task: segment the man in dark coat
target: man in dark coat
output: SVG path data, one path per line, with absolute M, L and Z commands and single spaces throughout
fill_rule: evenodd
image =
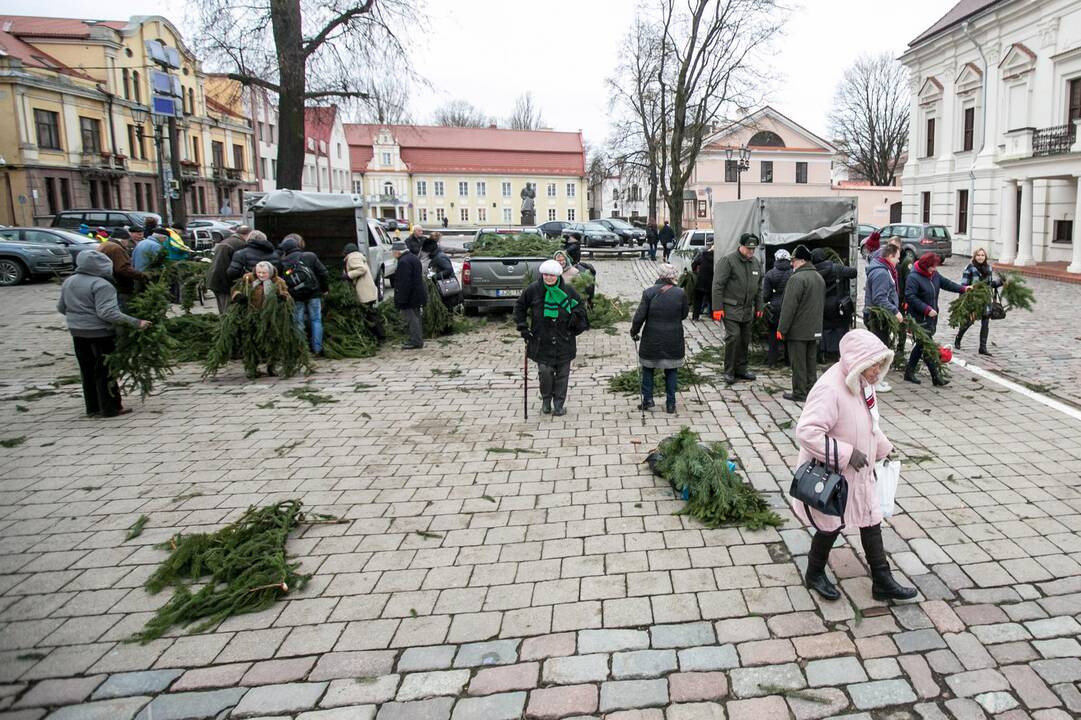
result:
M 825 298 L 825 282 L 811 263 L 812 253 L 804 244 L 795 248 L 792 264 L 793 271 L 786 285 L 776 332 L 776 339 L 786 341 L 792 374 L 792 391 L 783 395 L 785 399 L 798 402 L 805 401 L 808 393 L 817 380 L 816 360 L 818 343 L 821 338 L 823 326 L 823 306 Z
M 576 356 L 576 336 L 588 329 L 589 324 L 584 304 L 575 289 L 562 278 L 563 268 L 557 260 L 546 260 L 538 267 L 541 278 L 529 285 L 516 302 L 514 316 L 517 329 L 527 344 L 527 356 L 537 363 L 543 414 L 566 415 L 565 407 L 571 362 Z
M 290 295 L 293 299 L 294 321 L 299 333 L 308 338 L 308 323 L 311 327 L 310 346 L 315 355 L 321 355 L 323 349 L 322 299 L 329 291 L 329 272 L 314 252 L 306 251 L 303 237 L 295 233 L 290 233 L 283 240 L 279 249 L 282 255 L 281 265 L 283 278 L 288 286 Z
M 702 252 L 698 254 L 692 262 L 691 270 L 696 273 L 695 292 L 693 303 L 692 320 L 698 320 L 702 312 L 707 312 L 707 317 L 711 310 L 711 299 L 715 261 L 713 244 L 709 243 Z
M 921 256 L 914 265 L 906 280 L 905 299 L 908 306 L 908 314 L 933 337 L 937 327 L 940 288 L 959 294 L 968 291 L 968 286 L 962 286 L 941 275 L 937 270 L 941 260 L 935 252 L 928 252 Z M 916 342 L 908 361 L 904 377 L 906 381 L 919 384 L 920 380 L 915 376 L 923 350 L 922 343 Z M 935 386 L 945 386 L 950 382 L 941 376 L 936 365 L 925 361 Z
M 849 281 L 856 278 L 858 274 L 858 269 L 828 259 L 825 248 L 816 248 L 813 252 L 813 263 L 825 282 L 826 292 L 824 311 L 823 333 L 819 348 L 824 359 L 827 354 L 838 354 L 840 340 L 850 327 L 855 307 L 852 301 Z
M 882 246 L 867 264 L 864 304 L 864 324 L 875 333 L 884 344 L 890 346 L 889 330 L 872 320 L 871 308 L 880 307 L 892 315 L 899 323 L 904 321 L 898 299 L 896 266 L 899 259 L 899 248 L 891 243 Z M 892 388 L 883 378 L 874 386 L 877 393 L 890 392 Z
M 121 311 L 126 311 L 131 298 L 135 293 L 137 285 L 145 281 L 145 276 L 133 267 L 131 253 L 132 246 L 130 233 L 125 228 L 118 228 L 113 231 L 108 239 L 100 243 L 97 249 L 108 256 L 113 266 L 112 276 L 116 287 L 118 303 Z
M 215 246 L 212 263 L 208 275 L 208 286 L 215 296 L 219 315 L 224 315 L 228 308 L 231 296 L 232 282 L 228 275 L 228 270 L 235 253 L 244 247 L 253 229 L 246 225 L 241 225 L 235 228 L 234 232 Z
M 650 261 L 656 261 L 656 255 L 659 238 L 658 229 L 655 221 L 651 220 L 647 225 L 646 234 L 646 238 L 649 249 Z
M 786 249 L 780 249 L 774 255 L 774 264 L 765 274 L 762 288 L 763 302 L 768 311 L 767 363 L 770 368 L 774 368 L 782 357 L 787 365 L 788 358 L 785 343 L 776 338 L 777 328 L 786 284 L 792 273 L 791 255 Z
M 637 342 L 641 331 L 641 343 L 638 348 L 639 362 L 641 369 L 641 402 L 638 409 L 651 410 L 654 406 L 653 395 L 655 370 L 660 369 L 664 371 L 666 392 L 666 413 L 675 413 L 678 370 L 684 364 L 685 352 L 684 332 L 682 321 L 687 317 L 689 308 L 688 299 L 683 290 L 676 285 L 676 270 L 672 265 L 665 263 L 658 267 L 659 278 L 655 284 L 645 290 L 632 321 L 630 331 L 633 339 Z
M 254 272 L 255 267 L 259 262 L 266 261 L 279 268 L 279 255 L 265 234 L 258 230 L 253 230 L 249 234 L 245 245 L 233 253 L 226 274 L 228 281 L 234 282 L 248 272 Z
M 748 370 L 748 355 L 754 319 L 763 315 L 761 289 L 762 271 L 760 262 L 754 255 L 760 239 L 752 233 L 745 233 L 740 237 L 739 245 L 735 251 L 722 257 L 717 261 L 712 290 L 713 320 L 724 322 L 725 334 L 725 382 L 733 385 L 738 379 L 754 380 L 756 376 Z
M 419 256 L 420 241 L 411 235 L 406 242 L 406 250 L 400 253 L 397 268 L 394 275 L 394 295 L 395 305 L 406 319 L 409 337 L 410 339 L 400 347 L 407 350 L 423 348 L 423 327 L 421 315 L 422 309 L 427 303 L 427 289 Z
M 669 221 L 666 220 L 658 233 L 658 240 L 663 249 L 663 261 L 667 263 L 673 246 L 675 242 L 675 234 L 673 229 L 670 225 Z

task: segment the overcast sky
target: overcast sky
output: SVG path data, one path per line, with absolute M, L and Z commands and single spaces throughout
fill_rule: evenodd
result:
M 608 107 L 605 80 L 615 68 L 620 40 L 629 25 L 637 3 L 633 0 L 457 0 L 429 0 L 426 5 L 427 29 L 408 29 L 415 41 L 415 68 L 432 86 L 415 90 L 410 104 L 415 122 L 429 122 L 433 108 L 451 99 L 463 98 L 499 119 L 508 115 L 518 94 L 531 90 L 548 125 L 559 130 L 582 130 L 588 142 L 603 143 L 608 127 Z M 783 37 L 777 41 L 771 67 L 778 78 L 766 101 L 812 131 L 827 136 L 827 117 L 835 87 L 845 69 L 860 53 L 889 51 L 899 56 L 909 41 L 947 12 L 954 0 L 908 0 L 904 2 L 853 0 L 804 0 L 791 15 Z M 0 0 L 0 12 L 7 14 L 35 14 L 122 20 L 131 15 L 161 13 L 183 28 L 187 5 L 181 0 L 113 0 L 106 4 L 84 0 Z M 108 7 L 109 18 L 99 16 Z

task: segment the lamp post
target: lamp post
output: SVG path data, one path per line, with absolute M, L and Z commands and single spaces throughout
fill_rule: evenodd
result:
M 172 222 L 170 207 L 170 192 L 165 179 L 162 144 L 164 138 L 161 125 L 153 122 L 154 130 L 153 138 L 158 169 L 158 188 L 160 192 L 159 199 L 163 220 L 166 226 L 171 226 Z M 133 106 L 130 112 L 135 124 L 136 134 L 142 143 L 145 139 L 145 125 L 150 116 L 149 108 L 141 106 Z
M 741 146 L 738 148 L 726 148 L 725 153 L 727 162 L 735 160 L 736 164 L 737 182 L 737 200 L 741 199 L 741 177 L 742 173 L 750 168 L 750 149 L 746 146 Z

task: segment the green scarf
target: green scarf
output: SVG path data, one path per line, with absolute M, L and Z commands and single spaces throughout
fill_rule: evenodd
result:
M 560 308 L 569 314 L 578 305 L 578 301 L 569 297 L 567 293 L 561 288 L 558 283 L 546 287 L 545 300 L 543 314 L 544 317 L 554 319 L 558 317 Z

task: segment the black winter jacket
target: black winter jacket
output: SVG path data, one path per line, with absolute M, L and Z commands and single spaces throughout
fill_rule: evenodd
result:
M 542 279 L 530 284 L 515 303 L 514 317 L 518 331 L 529 338 L 527 342 L 527 357 L 539 363 L 553 365 L 568 362 L 576 357 L 576 336 L 588 329 L 589 325 L 586 309 L 581 297 L 570 284 L 559 278 L 558 284 L 567 295 L 578 303 L 571 313 L 560 312 L 558 317 L 553 319 L 543 317 L 546 289 Z
M 418 255 L 411 251 L 407 251 L 400 256 L 394 276 L 395 306 L 401 309 L 417 309 L 423 307 L 427 302 L 427 288 L 422 272 L 422 266 Z
M 643 292 L 641 301 L 632 320 L 630 331 L 632 336 L 638 335 L 641 330 L 641 342 L 639 346 L 639 355 L 641 359 L 649 361 L 683 359 L 685 355 L 684 333 L 682 321 L 688 316 L 689 302 L 683 290 L 666 280 L 658 280 L 655 285 L 648 288 Z
M 710 294 L 712 290 L 713 279 L 714 275 L 715 261 L 714 251 L 712 249 L 701 251 L 692 263 L 692 269 L 696 274 L 696 292 Z
M 230 281 L 235 281 L 248 272 L 253 272 L 257 264 L 262 261 L 267 261 L 280 268 L 280 257 L 272 244 L 267 240 L 257 238 L 246 243 L 244 247 L 236 251 L 232 256 L 227 272 L 227 276 Z
M 305 301 L 313 299 L 329 291 L 329 275 L 325 266 L 313 252 L 305 251 L 298 247 L 294 240 L 287 240 L 279 247 L 282 253 L 281 266 L 283 274 L 295 269 L 298 265 L 303 264 L 313 271 L 318 281 L 319 287 L 297 292 L 290 289 L 290 294 L 297 300 Z M 287 280 L 288 285 L 288 278 L 282 278 Z
M 906 280 L 905 293 L 905 300 L 908 306 L 908 313 L 932 335 L 936 332 L 938 316 L 932 317 L 929 314 L 932 309 L 939 313 L 939 295 L 941 288 L 956 293 L 962 293 L 962 286 L 943 276 L 936 270 L 929 277 L 921 273 L 917 268 L 913 267 Z
M 675 236 L 674 230 L 672 229 L 670 225 L 666 225 L 661 227 L 658 233 L 658 240 L 661 245 L 667 245 L 674 244 Z
M 214 247 L 214 254 L 208 278 L 208 286 L 211 291 L 217 294 L 226 295 L 231 294 L 232 282 L 228 274 L 229 267 L 236 252 L 245 246 L 245 240 L 236 234 L 232 234 Z
M 775 262 L 772 268 L 765 273 L 762 289 L 763 303 L 770 306 L 772 324 L 776 325 L 780 316 L 781 307 L 786 285 L 793 272 L 791 261 L 787 260 L 780 260 Z
M 825 282 L 824 323 L 825 328 L 848 327 L 850 315 L 843 317 L 839 311 L 839 303 L 843 297 L 851 296 L 849 280 L 854 279 L 858 276 L 858 269 L 828 260 L 815 263 L 815 267 Z
M 430 256 L 429 269 L 433 274 L 435 280 L 449 279 L 455 276 L 453 265 L 449 257 L 439 248 Z

